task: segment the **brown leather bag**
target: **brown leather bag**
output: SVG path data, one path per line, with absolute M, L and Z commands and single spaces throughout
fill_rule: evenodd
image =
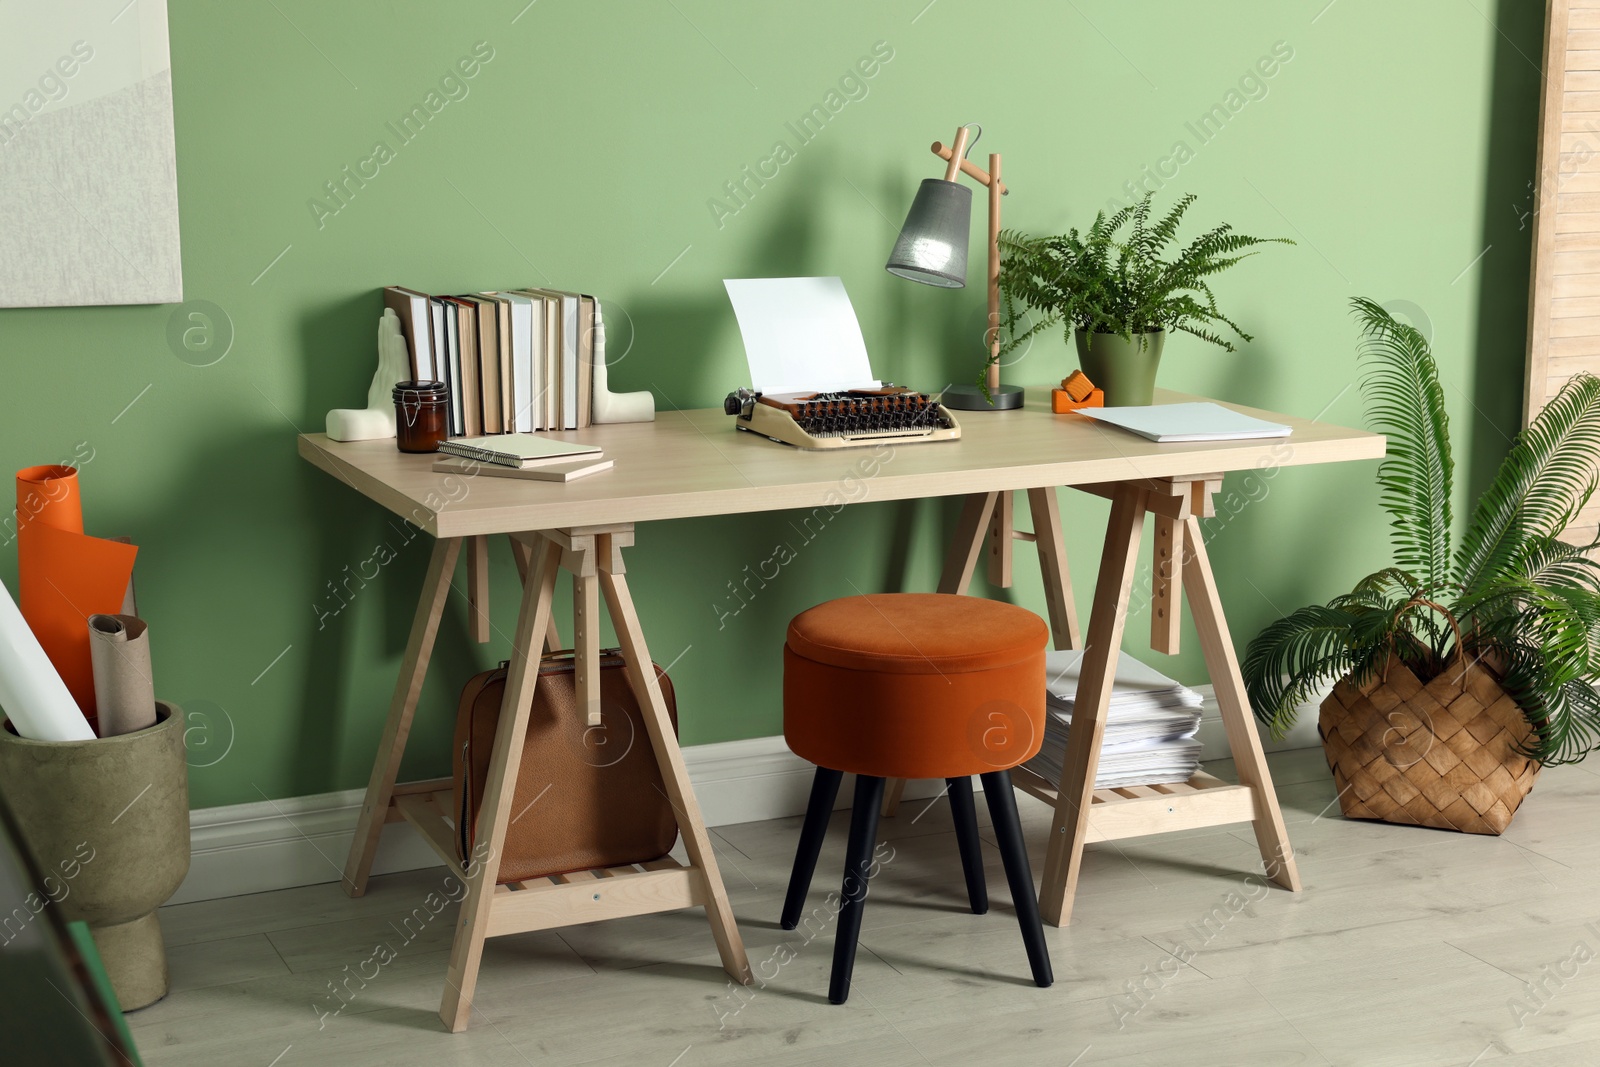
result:
M 668 854 L 676 841 L 678 829 L 643 718 L 618 649 L 602 652 L 600 676 L 602 726 L 589 727 L 577 707 L 573 652 L 548 653 L 541 662 L 497 879 L 502 884 L 567 872 L 647 862 Z M 507 679 L 506 663 L 497 669 L 474 676 L 464 688 L 458 710 L 453 749 L 453 792 L 458 834 L 457 847 L 463 862 L 471 855 Z M 658 665 L 657 677 L 676 733 L 677 715 L 673 686 Z

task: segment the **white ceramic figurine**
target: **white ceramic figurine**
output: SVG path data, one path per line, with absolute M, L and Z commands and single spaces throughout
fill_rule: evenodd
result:
M 385 308 L 378 326 L 378 365 L 370 384 L 366 409 L 335 409 L 328 412 L 326 420 L 327 436 L 336 441 L 354 441 L 393 438 L 396 434 L 396 417 L 392 391 L 395 384 L 410 377 L 409 353 L 399 320 L 392 308 Z
M 648 391 L 613 393 L 608 390 L 608 376 L 605 347 L 605 330 L 601 307 L 597 301 L 595 309 L 592 394 L 592 421 L 596 424 L 607 424 L 654 421 L 655 411 L 653 394 Z

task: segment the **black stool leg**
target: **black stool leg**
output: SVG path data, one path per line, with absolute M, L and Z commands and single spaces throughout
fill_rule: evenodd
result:
M 786 930 L 793 930 L 797 927 L 824 839 L 843 773 L 843 772 L 818 766 L 816 770 L 804 822 L 781 917 L 781 927 Z
M 839 914 L 829 992 L 830 1004 L 844 1004 L 848 997 L 867 888 L 868 873 L 871 867 L 885 785 L 884 778 L 857 775 L 842 892 L 842 906 Z
M 996 837 L 1000 850 L 1034 980 L 1039 987 L 1049 987 L 1053 982 L 1053 973 L 1044 937 L 1031 870 L 1021 832 L 1013 788 L 1008 771 L 1000 770 L 981 775 Z
M 981 915 L 988 911 L 988 903 L 971 777 L 946 778 L 953 821 L 972 912 Z

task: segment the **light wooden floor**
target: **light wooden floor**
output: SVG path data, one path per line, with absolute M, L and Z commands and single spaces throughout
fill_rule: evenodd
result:
M 762 986 L 732 992 L 698 910 L 490 941 L 471 1030 L 451 1037 L 436 1016 L 455 908 L 429 916 L 429 894 L 443 890 L 443 869 L 377 878 L 365 899 L 350 901 L 332 884 L 164 909 L 174 988 L 165 1000 L 129 1018 L 149 1067 L 256 1065 L 622 1064 L 667 1067 L 760 1062 L 779 1055 L 785 1064 L 1219 1065 L 1358 1065 L 1559 1067 L 1600 1064 L 1600 767 L 1548 770 L 1501 840 L 1341 820 L 1319 750 L 1275 756 L 1272 763 L 1307 887 L 1298 898 L 1247 876 L 1259 861 L 1246 826 L 1090 847 L 1071 929 L 1046 929 L 1058 982 L 1048 991 L 1032 987 L 993 840 L 986 849 L 992 910 L 982 918 L 968 913 L 946 804 L 911 803 L 882 827 L 884 871 L 872 885 L 850 1003 L 838 1008 L 825 1003 L 833 923 L 811 941 L 776 926 L 799 819 L 728 826 L 714 832 L 730 894 Z M 847 813 L 837 813 L 811 903 L 838 885 Z M 1043 806 L 1019 796 L 1037 873 L 1049 818 Z

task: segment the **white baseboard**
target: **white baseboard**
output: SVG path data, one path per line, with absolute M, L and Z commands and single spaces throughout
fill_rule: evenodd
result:
M 363 789 L 191 811 L 191 864 L 188 876 L 169 903 L 183 903 L 337 881 L 341 876 L 363 798 Z M 782 736 L 686 747 L 683 754 L 707 825 L 714 826 L 800 815 L 806 808 L 814 767 L 790 752 Z M 438 857 L 405 822 L 386 824 L 373 870 L 378 874 L 438 866 Z M 910 782 L 905 796 L 912 799 L 938 795 L 941 782 Z M 839 806 L 849 805 L 849 780 L 839 793 Z
M 1326 693 L 1317 693 L 1313 700 L 1301 705 L 1295 724 L 1281 740 L 1274 740 L 1264 730 L 1261 734 L 1263 748 L 1268 753 L 1321 747 L 1321 740 L 1317 730 L 1318 707 Z M 1212 684 L 1191 687 L 1204 698 L 1201 722 L 1197 736 L 1203 745 L 1202 759 L 1223 758 L 1230 751 Z
M 192 858 L 189 874 L 170 903 L 182 903 L 336 881 L 341 877 L 362 800 L 362 789 L 191 811 Z M 806 808 L 814 767 L 791 752 L 780 736 L 687 747 L 683 753 L 706 823 L 715 826 L 801 815 Z M 373 872 L 380 874 L 437 866 L 438 858 L 407 823 L 385 826 Z M 1218 758 L 1229 750 L 1211 685 L 1195 687 L 1206 698 L 1199 732 L 1206 758 Z M 1295 728 L 1281 741 L 1262 738 L 1268 752 L 1319 746 L 1314 704 L 1301 714 Z M 909 800 L 936 796 L 942 785 L 934 780 L 909 783 L 906 795 Z M 848 780 L 839 792 L 839 806 L 849 805 L 851 793 Z

